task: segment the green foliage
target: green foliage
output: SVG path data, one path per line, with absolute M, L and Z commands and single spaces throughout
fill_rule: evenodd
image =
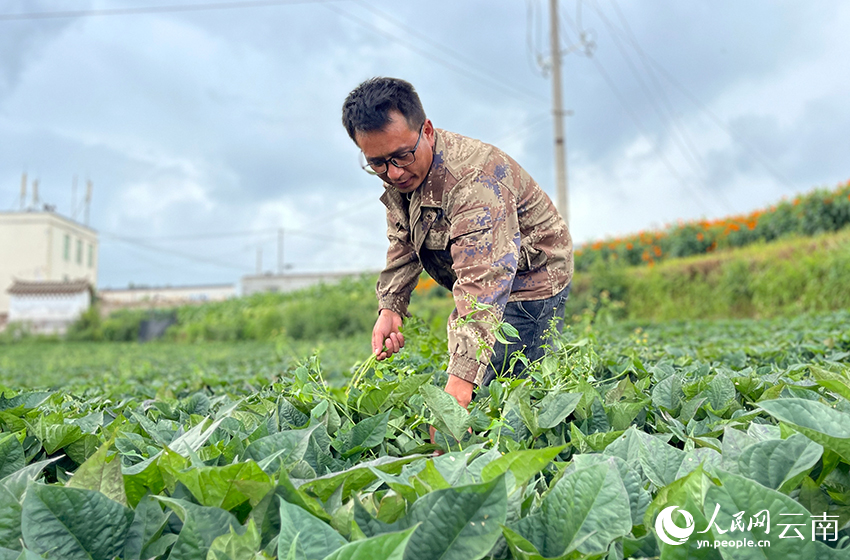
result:
M 573 313 L 588 310 L 595 312 L 605 308 L 601 299 L 608 297 L 622 306 L 611 316 L 655 320 L 709 318 L 789 316 L 801 313 L 850 308 L 850 256 L 850 233 L 842 232 L 813 238 L 797 238 L 769 244 L 759 244 L 723 253 L 668 261 L 649 268 L 631 268 L 615 267 L 609 271 L 598 264 L 592 273 L 577 276 L 568 306 Z M 601 289 L 610 286 L 611 292 Z
M 175 340 L 199 341 L 270 340 L 283 336 L 296 340 L 318 340 L 324 338 L 343 338 L 370 331 L 376 317 L 376 306 L 374 296 L 374 278 L 365 276 L 358 279 L 347 279 L 332 285 L 322 284 L 295 292 L 282 294 L 265 293 L 197 306 L 183 306 L 178 311 L 178 323 L 169 329 L 168 336 Z
M 275 342 L 207 345 L 88 343 L 10 346 L 0 363 L 9 386 L 0 389 L 0 558 L 43 554 L 50 558 L 196 559 L 335 558 L 439 559 L 522 558 L 732 557 L 829 558 L 848 554 L 843 539 L 850 534 L 850 312 L 761 321 L 694 321 L 640 325 L 603 321 L 604 305 L 555 338 L 541 362 L 531 364 L 525 379 L 501 379 L 476 394 L 468 413 L 440 388 L 445 378 L 445 346 L 424 325 L 411 322 L 405 352 L 381 362 L 365 360 L 329 376 L 318 358 L 294 361 Z M 656 539 L 655 520 L 670 505 L 688 511 L 702 534 L 677 547 Z M 731 551 L 696 547 L 699 538 L 770 540 L 771 548 Z M 838 520 L 834 542 L 811 541 L 811 516 L 824 514 Z M 784 513 L 805 516 L 804 541 L 779 538 Z M 760 511 L 771 513 L 771 532 L 746 522 Z M 430 442 L 428 427 L 433 424 L 443 433 L 436 445 Z M 63 361 L 40 350 L 35 361 L 33 348 L 60 349 Z M 729 531 L 743 511 L 743 528 Z M 367 343 L 356 355 L 371 356 Z
M 648 231 L 620 238 L 593 242 L 577 248 L 575 264 L 577 271 L 584 272 L 592 270 L 601 263 L 631 266 L 646 264 L 651 265 L 669 259 L 705 254 L 724 249 L 774 241 L 788 236 L 812 236 L 841 230 L 850 225 L 850 182 L 838 185 L 835 189 L 818 189 L 789 201 L 785 200 L 765 210 L 759 210 L 746 215 L 733 216 L 711 220 L 699 220 L 667 227 L 661 231 Z

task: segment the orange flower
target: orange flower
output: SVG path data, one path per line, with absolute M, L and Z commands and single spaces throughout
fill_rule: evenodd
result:
M 703 233 L 699 232 L 696 236 L 698 241 L 700 241 L 700 242 L 704 240 L 704 236 Z
M 658 246 L 654 246 L 653 249 L 655 256 L 660 257 L 662 253 L 662 249 Z
M 626 244 L 626 249 L 628 250 L 632 250 L 634 246 L 632 246 L 634 245 L 630 242 Z M 848 198 L 850 198 L 849 196 Z
M 416 292 L 420 293 L 429 291 L 437 285 L 436 281 L 431 278 L 423 278 L 425 279 L 420 279 L 415 288 Z

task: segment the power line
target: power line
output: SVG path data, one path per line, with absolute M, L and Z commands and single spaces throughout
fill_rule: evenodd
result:
M 706 213 L 707 211 L 706 207 L 704 206 L 701 193 L 692 187 L 680 174 L 652 139 L 636 115 L 628 106 L 625 99 L 613 81 L 596 58 L 590 58 L 595 67 L 638 129 L 650 144 L 657 157 L 678 181 L 685 188 L 693 195 L 695 200 Z
M 699 152 L 690 140 L 689 136 L 676 117 L 675 112 L 664 94 L 663 88 L 659 87 L 660 96 L 666 103 L 667 114 L 658 102 L 631 59 L 617 36 L 619 31 L 607 18 L 594 0 L 592 6 L 609 31 L 616 47 L 628 66 L 633 75 L 658 116 L 667 135 L 678 148 L 693 171 L 698 175 L 707 175 L 708 168 Z M 728 211 L 733 212 L 732 206 L 721 191 L 712 191 L 714 195 Z M 672 122 L 673 130 L 668 124 L 668 118 Z M 651 72 L 646 73 L 651 76 Z
M 503 76 L 498 76 L 487 70 L 480 68 L 477 61 L 471 59 L 457 51 L 431 39 L 428 35 L 421 32 L 416 29 L 406 25 L 402 21 L 362 0 L 352 0 L 359 5 L 391 23 L 405 32 L 434 48 L 454 58 L 469 67 L 470 69 L 495 81 L 506 85 L 519 94 L 524 95 L 540 100 L 545 100 L 545 97 L 538 93 L 511 83 L 505 84 Z
M 633 75 L 658 116 L 664 129 L 669 136 L 679 148 L 683 155 L 687 158 L 696 172 L 696 165 L 699 164 L 705 167 L 698 152 L 688 150 L 679 137 L 668 125 L 668 118 L 676 123 L 677 120 L 668 116 L 656 100 L 656 97 L 647 85 L 631 58 L 628 55 L 623 45 L 617 36 L 617 30 L 613 24 L 607 19 L 599 6 L 594 2 L 593 7 L 597 14 L 608 29 L 615 45 Z M 668 103 L 666 109 L 674 116 L 674 112 Z
M 492 144 L 498 146 L 506 141 L 516 138 L 521 138 L 542 123 L 550 118 L 550 113 L 546 112 L 526 122 L 525 125 L 508 133 L 497 140 L 497 141 Z
M 797 190 L 793 183 L 783 174 L 771 165 L 768 159 L 758 152 L 757 148 L 736 135 L 733 130 L 729 127 L 714 113 L 694 95 L 677 81 L 658 63 L 641 48 L 617 3 L 616 0 L 610 0 L 627 32 L 632 47 L 638 54 L 644 63 L 650 65 L 657 71 L 702 111 L 720 128 L 729 135 L 732 140 L 737 142 L 749 152 L 751 156 L 764 166 L 766 170 L 770 173 L 781 183 L 790 188 L 793 193 Z
M 164 236 L 152 236 L 141 238 L 136 237 L 126 239 L 133 239 L 139 241 L 172 241 L 195 240 L 203 240 L 219 238 L 225 238 L 251 236 L 269 234 L 278 230 L 278 228 L 265 228 L 267 229 L 236 231 L 230 232 L 218 232 Z
M 611 77 L 605 70 L 600 61 L 594 57 L 589 57 L 597 71 L 599 72 L 606 84 L 618 100 L 624 110 L 633 122 L 641 134 L 651 146 L 656 156 L 674 177 L 678 180 L 682 187 L 688 190 L 703 211 L 708 211 L 704 205 L 703 195 L 698 190 L 693 188 L 676 169 L 669 160 L 652 138 L 639 119 L 629 106 L 625 98 L 619 90 Z M 564 15 L 565 19 L 576 32 L 580 33 L 576 26 L 575 22 L 568 16 Z M 733 210 L 726 208 L 730 212 Z M 727 206 L 723 204 L 724 208 Z
M 541 95 L 515 91 L 502 81 L 491 78 L 486 74 L 481 74 L 477 77 L 470 75 L 470 70 L 450 61 L 440 58 L 425 50 L 413 44 L 404 41 L 398 37 L 378 27 L 372 23 L 356 15 L 327 4 L 322 4 L 325 8 L 353 21 L 392 41 L 401 45 L 413 52 L 425 57 L 466 78 L 476 80 L 482 79 L 488 81 L 493 89 L 497 89 L 514 98 L 520 95 L 540 101 L 546 98 Z
M 206 264 L 211 264 L 216 266 L 244 271 L 244 267 L 238 266 L 232 264 L 219 261 L 168 249 L 162 247 L 150 245 L 141 240 L 115 234 L 107 232 L 101 231 L 101 235 L 114 240 L 161 253 L 169 254 L 175 256 L 188 260 Z
M 12 14 L 0 14 L 0 21 L 12 21 L 58 19 L 93 17 L 139 15 L 169 13 L 178 13 L 270 7 L 299 4 L 313 4 L 341 0 L 245 0 L 238 2 L 223 2 L 182 5 L 165 5 L 141 7 L 54 11 L 46 12 L 31 12 Z

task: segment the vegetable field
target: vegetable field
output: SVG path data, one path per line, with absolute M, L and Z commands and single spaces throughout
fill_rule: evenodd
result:
M 54 357 L 46 345 L 41 357 L 1 346 L 0 445 L 0 558 L 225 560 L 260 559 L 385 559 L 568 558 L 846 558 L 850 515 L 850 312 L 836 312 L 793 319 L 605 325 L 604 316 L 585 315 L 557 339 L 527 379 L 501 380 L 477 392 L 468 414 L 440 388 L 445 382 L 445 343 L 422 324 L 408 323 L 406 351 L 386 362 L 356 362 L 342 374 L 327 371 L 319 356 L 293 362 L 282 345 L 130 345 L 78 342 Z M 437 446 L 429 442 L 428 425 L 438 427 Z M 351 349 L 349 363 L 368 354 Z

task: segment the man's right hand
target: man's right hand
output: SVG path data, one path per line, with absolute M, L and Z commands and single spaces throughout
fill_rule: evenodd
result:
M 404 337 L 399 330 L 402 325 L 402 317 L 397 313 L 388 309 L 382 309 L 373 329 L 372 340 L 372 348 L 377 360 L 383 360 L 395 353 L 398 353 L 404 346 Z

